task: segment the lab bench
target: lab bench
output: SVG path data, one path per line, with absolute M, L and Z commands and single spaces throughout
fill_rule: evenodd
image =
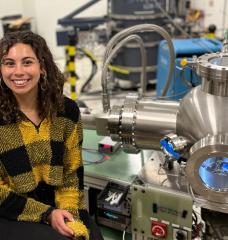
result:
M 119 149 L 115 152 L 108 154 L 102 154 L 98 153 L 98 143 L 105 137 L 98 136 L 94 130 L 90 130 L 84 129 L 83 151 L 84 169 L 85 169 L 84 176 L 84 180 L 86 199 L 89 211 L 92 215 L 96 213 L 96 209 L 97 201 L 96 197 L 106 186 L 110 182 L 114 182 L 123 186 L 130 186 L 136 178 L 145 161 L 149 159 L 153 151 L 142 151 L 137 154 L 129 154 L 125 153 L 122 149 Z M 118 231 L 109 227 L 105 227 L 101 227 L 102 232 L 104 235 L 105 239 L 110 240 L 114 239 L 117 240 L 122 239 L 123 231 Z M 93 152 L 95 157 L 100 156 L 97 161 L 93 161 L 89 162 L 87 158 L 93 157 Z M 125 240 L 130 239 L 130 234 L 126 234 Z

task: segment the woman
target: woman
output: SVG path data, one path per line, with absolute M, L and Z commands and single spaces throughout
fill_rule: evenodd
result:
M 51 53 L 44 39 L 40 36 L 29 31 L 7 33 L 0 41 L 0 224 L 1 240 L 28 239 L 39 240 L 93 239 L 95 240 L 104 239 L 87 214 L 84 201 L 83 184 L 83 167 L 81 158 L 82 128 L 79 110 L 75 102 L 63 96 L 64 77 L 55 64 Z

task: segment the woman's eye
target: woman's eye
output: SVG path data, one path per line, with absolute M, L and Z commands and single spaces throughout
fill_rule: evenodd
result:
M 1 64 L 3 65 L 11 67 L 9 66 L 15 66 L 15 63 L 10 61 L 6 61 Z
M 23 65 L 28 66 L 34 63 L 30 60 L 27 60 L 23 62 Z

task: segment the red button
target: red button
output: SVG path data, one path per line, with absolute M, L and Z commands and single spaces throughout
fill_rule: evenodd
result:
M 151 232 L 153 236 L 160 238 L 165 238 L 167 234 L 167 225 L 163 223 L 156 221 L 152 221 L 151 228 Z

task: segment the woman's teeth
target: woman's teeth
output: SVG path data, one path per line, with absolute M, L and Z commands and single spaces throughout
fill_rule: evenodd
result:
M 14 83 L 17 85 L 23 85 L 28 81 L 26 80 L 14 80 Z

